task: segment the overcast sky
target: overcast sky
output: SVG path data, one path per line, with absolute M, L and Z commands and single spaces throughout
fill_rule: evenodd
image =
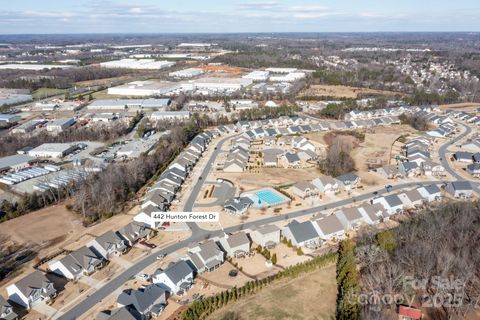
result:
M 1 0 L 0 13 L 0 34 L 43 33 L 120 33 L 221 32 L 349 32 L 372 31 L 480 31 L 480 0 L 292 0 L 239 1 L 233 0 L 137 0 L 133 1 L 121 0 L 19 0 L 13 1 Z

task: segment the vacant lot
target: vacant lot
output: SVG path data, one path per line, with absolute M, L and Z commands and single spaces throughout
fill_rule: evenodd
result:
M 377 96 L 393 96 L 399 93 L 389 91 L 377 90 L 365 88 L 353 87 L 347 86 L 325 85 L 311 85 L 310 87 L 304 90 L 300 94 L 300 96 L 311 96 L 322 97 L 345 98 L 357 98 L 359 94 Z
M 458 103 L 456 104 L 448 104 L 440 105 L 441 110 L 444 111 L 449 109 L 453 109 L 457 111 L 473 112 L 477 111 L 475 110 L 480 107 L 480 103 Z
M 325 268 L 292 280 L 281 281 L 268 287 L 255 295 L 232 304 L 212 314 L 208 319 L 254 319 L 265 320 L 270 319 L 274 320 L 287 319 L 334 319 L 335 315 L 336 292 L 335 267 L 333 264 Z

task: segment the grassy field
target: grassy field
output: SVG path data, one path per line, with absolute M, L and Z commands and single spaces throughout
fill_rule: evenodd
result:
M 349 98 L 353 99 L 357 98 L 359 94 L 363 94 L 383 96 L 392 96 L 399 93 L 390 91 L 367 89 L 369 88 L 364 88 L 336 85 L 311 85 L 310 87 L 304 90 L 300 94 L 300 96 L 330 97 L 337 98 Z
M 282 280 L 266 288 L 255 295 L 229 305 L 215 312 L 206 319 L 213 320 L 223 319 L 234 320 L 252 319 L 261 320 L 302 319 L 306 320 L 335 319 L 335 314 L 336 296 L 335 263 L 322 269 L 291 280 Z
M 66 89 L 46 88 L 42 88 L 35 90 L 32 94 L 33 98 L 36 99 L 44 99 L 48 97 L 58 95 L 63 94 L 67 91 Z

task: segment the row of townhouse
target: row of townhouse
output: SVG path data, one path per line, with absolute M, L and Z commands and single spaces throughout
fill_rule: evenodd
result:
M 453 156 L 456 161 L 468 164 L 465 170 L 468 173 L 473 177 L 476 178 L 480 177 L 480 152 L 472 153 L 473 152 L 462 151 L 458 151 L 453 154 Z
M 314 179 L 310 181 L 302 181 L 295 183 L 292 187 L 292 192 L 297 196 L 303 199 L 320 194 L 334 194 L 341 190 L 349 191 L 356 188 L 360 185 L 361 179 L 360 177 L 353 173 L 349 173 L 342 175 L 335 178 L 328 176 L 324 176 Z
M 212 139 L 216 136 L 221 135 L 220 131 L 214 131 L 206 131 L 201 133 L 194 137 L 190 143 L 176 158 L 163 173 L 159 176 L 157 180 L 147 191 L 141 205 L 141 210 L 132 220 L 156 230 L 161 227 L 161 222 L 154 216 L 161 212 L 165 212 L 170 206 L 193 168 L 207 148 Z
M 440 108 L 437 106 L 400 106 L 398 107 L 384 108 L 364 110 L 353 110 L 346 114 L 344 118 L 346 120 L 362 120 L 375 118 L 379 118 L 385 116 L 398 116 L 405 113 L 412 113 L 420 111 L 429 112 L 439 112 Z
M 231 234 L 224 234 L 223 236 L 213 238 L 204 242 L 192 245 L 188 250 L 186 257 L 176 262 L 171 264 L 163 270 L 159 268 L 151 277 L 153 283 L 163 288 L 171 294 L 182 295 L 192 287 L 196 275 L 206 272 L 211 272 L 219 268 L 224 262 L 226 258 L 233 258 L 244 257 L 250 253 L 253 242 L 263 247 L 271 248 L 277 245 L 280 241 L 280 229 L 274 225 L 265 225 L 260 227 L 254 227 L 248 230 Z
M 142 225 L 132 222 L 117 231 L 108 231 L 92 240 L 86 245 L 78 249 L 67 254 L 60 259 L 56 260 L 52 260 L 48 262 L 48 269 L 53 273 L 69 280 L 76 280 L 85 275 L 90 275 L 104 266 L 108 260 L 115 256 L 123 254 L 128 248 L 141 239 L 147 239 L 150 235 L 151 230 Z M 43 301 L 48 301 L 56 296 L 57 290 L 47 276 L 40 271 L 36 270 L 7 287 L 8 299 L 23 307 L 28 310 Z
M 399 164 L 389 165 L 376 169 L 377 173 L 378 173 L 389 179 L 415 177 L 420 175 L 433 176 L 445 176 L 445 169 L 442 165 L 431 160 L 431 154 L 430 154 L 432 142 L 432 138 L 425 135 L 423 136 L 416 137 L 406 142 L 402 148 L 402 152 Z
M 474 114 L 466 113 L 466 112 L 449 109 L 446 112 L 448 115 L 459 120 L 463 121 L 477 125 L 480 125 L 480 117 Z
M 224 164 L 223 169 L 224 172 L 242 172 L 247 169 L 250 157 L 249 152 L 250 152 L 251 140 L 249 137 L 243 135 L 232 139 L 231 143 L 231 147 Z
M 392 215 L 397 214 L 408 208 L 418 208 L 426 202 L 435 201 L 441 199 L 441 190 L 435 185 L 431 185 L 396 194 L 374 198 L 370 203 L 364 203 L 358 206 L 338 209 L 331 214 L 320 219 L 301 222 L 294 220 L 282 229 L 282 235 L 290 241 L 293 245 L 313 249 L 317 248 L 327 241 L 336 241 L 344 239 L 345 233 L 349 230 L 357 230 L 363 225 L 375 225 L 381 222 L 389 219 Z

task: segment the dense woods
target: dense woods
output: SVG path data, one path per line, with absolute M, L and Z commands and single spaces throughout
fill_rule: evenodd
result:
M 350 153 L 352 149 L 352 145 L 350 142 L 340 135 L 333 138 L 329 145 L 325 158 L 319 161 L 319 168 L 324 174 L 329 175 L 334 177 L 353 171 L 355 168 L 355 164 L 354 160 L 351 156 Z
M 360 273 L 361 288 L 360 293 L 370 298 L 380 298 L 384 295 L 397 295 L 402 299 L 397 303 L 428 307 L 421 310 L 432 319 L 468 319 L 480 296 L 480 251 L 477 246 L 480 239 L 480 209 L 478 203 L 444 203 L 437 207 L 425 210 L 408 221 L 402 223 L 395 229 L 378 234 L 366 233 L 357 245 L 356 255 Z M 395 301 L 374 299 L 371 303 L 362 303 L 361 314 L 363 319 L 397 319 Z

